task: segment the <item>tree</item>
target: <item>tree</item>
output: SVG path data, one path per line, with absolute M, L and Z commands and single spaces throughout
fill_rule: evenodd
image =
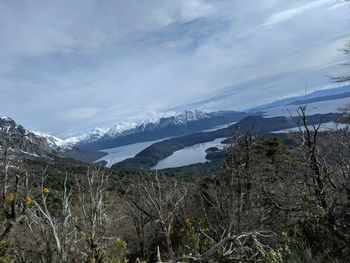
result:
M 346 74 L 348 75 L 332 78 L 335 80 L 333 81 L 340 82 L 345 82 L 350 81 L 350 74 Z M 348 55 L 350 55 L 350 40 L 348 40 L 345 44 L 341 51 L 345 54 Z M 350 64 L 348 63 L 343 64 L 346 66 L 350 66 Z M 345 2 L 350 2 L 350 0 L 345 0 Z
M 92 262 L 97 263 L 101 263 L 106 262 L 106 255 L 105 250 L 114 238 L 111 234 L 110 230 L 120 218 L 112 218 L 111 215 L 112 208 L 108 199 L 112 199 L 107 189 L 109 186 L 109 174 L 103 169 L 97 168 L 95 169 L 89 168 L 85 177 L 76 177 L 77 195 L 77 201 L 73 211 L 74 211 L 74 220 L 77 233 L 77 238 L 76 242 L 78 247 L 78 251 L 83 255 L 84 262 L 88 263 Z
M 34 199 L 29 211 L 29 227 L 33 232 L 34 235 L 38 230 L 33 227 L 35 226 L 39 229 L 46 228 L 49 233 L 53 236 L 58 260 L 57 261 L 61 263 L 65 263 L 68 262 L 71 255 L 71 251 L 74 243 L 75 231 L 71 208 L 71 198 L 72 192 L 68 189 L 67 182 L 67 174 L 64 181 L 64 188 L 61 194 L 61 207 L 59 212 L 55 213 L 51 208 L 49 199 L 50 189 L 45 186 L 46 175 L 42 180 L 40 187 L 40 193 L 38 197 Z M 50 242 L 49 238 L 46 242 Z
M 348 209 L 350 204 L 349 192 L 349 147 L 349 134 L 347 129 L 329 132 L 321 134 L 321 124 L 315 125 L 309 125 L 306 110 L 306 106 L 301 106 L 298 111 L 300 119 L 299 132 L 295 134 L 299 143 L 299 152 L 303 161 L 304 186 L 299 189 L 303 194 L 303 213 L 299 225 L 304 240 L 312 250 L 313 254 L 323 250 L 323 257 L 327 260 L 346 254 L 350 244 L 350 240 L 347 229 L 349 218 L 349 214 L 344 212 Z M 324 242 L 319 242 L 319 240 L 324 240 Z
M 10 134 L 4 133 L 0 133 L 0 150 L 2 154 L 2 163 L 3 171 L 0 178 L 2 211 L 5 219 L 3 227 L 3 231 L 0 232 L 0 239 L 7 238 L 10 233 L 15 226 L 17 224 L 23 220 L 24 216 L 27 208 L 26 201 L 29 197 L 29 176 L 27 172 L 20 173 L 19 171 L 10 172 L 11 161 L 13 158 L 12 152 L 15 147 L 16 139 Z
M 134 225 L 137 232 L 138 237 L 141 238 L 140 243 L 140 249 L 144 249 L 145 229 L 147 223 L 153 223 L 153 232 L 157 230 L 154 227 L 159 227 L 159 233 L 161 233 L 161 239 L 164 239 L 166 251 L 164 252 L 159 249 L 160 242 L 158 242 L 158 257 L 161 258 L 161 253 L 170 260 L 174 260 L 175 256 L 172 235 L 175 232 L 174 227 L 176 220 L 183 216 L 183 208 L 187 194 L 187 187 L 179 183 L 175 180 L 161 180 L 157 174 L 144 173 L 136 182 L 132 182 L 129 186 L 123 186 L 124 192 L 131 210 L 131 214 L 133 218 Z

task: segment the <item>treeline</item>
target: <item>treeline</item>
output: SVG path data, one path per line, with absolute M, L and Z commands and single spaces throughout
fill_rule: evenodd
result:
M 52 185 L 50 168 L 32 171 L 27 168 L 20 173 L 13 166 L 9 155 L 3 155 L 1 220 L 3 224 L 0 246 L 0 262 L 105 262 L 109 263 L 136 262 L 350 262 L 350 131 L 347 127 L 324 133 L 320 133 L 320 126 L 316 124 L 309 126 L 305 113 L 305 108 L 301 107 L 299 120 L 300 131 L 290 134 L 290 139 L 294 141 L 293 147 L 285 145 L 282 140 L 273 137 L 263 138 L 254 135 L 254 130 L 248 130 L 244 133 L 230 134 L 225 161 L 219 172 L 192 180 L 182 180 L 177 177 L 139 170 L 126 172 L 117 168 L 109 169 L 94 167 L 75 175 L 62 173 L 58 182 Z

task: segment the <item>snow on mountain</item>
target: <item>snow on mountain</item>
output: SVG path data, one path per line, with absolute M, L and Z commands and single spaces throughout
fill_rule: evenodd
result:
M 110 130 L 109 128 L 105 134 L 106 136 L 110 137 L 114 137 L 118 136 L 127 131 L 134 129 L 143 124 L 132 122 L 124 122 L 117 124 L 110 128 Z
M 56 152 L 60 152 L 72 149 L 80 144 L 95 142 L 99 140 L 115 138 L 119 136 L 127 135 L 156 129 L 160 129 L 177 125 L 185 125 L 190 122 L 196 121 L 210 117 L 210 115 L 201 111 L 195 110 L 191 111 L 186 111 L 180 114 L 172 113 L 172 116 L 168 113 L 162 114 L 152 114 L 148 119 L 140 121 L 127 121 L 119 123 L 109 128 L 95 128 L 78 136 L 67 138 L 69 139 L 61 139 L 52 135 L 34 130 L 27 131 L 23 128 L 23 132 L 27 134 L 31 133 L 40 138 L 44 138 L 52 150 Z M 21 127 L 9 117 L 0 117 L 0 119 L 3 125 L 0 127 L 0 131 L 8 133 L 14 126 Z
M 19 158 L 18 154 L 23 154 L 35 156 L 44 156 L 52 151 L 46 139 L 42 137 L 40 137 L 26 129 L 21 125 L 17 123 L 12 119 L 8 117 L 0 117 L 0 137 L 1 141 L 10 146 L 11 151 Z
M 195 121 L 211 117 L 206 113 L 205 113 L 201 111 L 195 110 L 193 111 L 185 111 L 185 113 L 184 114 L 180 114 L 176 116 L 174 116 L 176 125 L 177 124 L 185 124 L 192 121 Z
M 59 152 L 65 150 L 69 150 L 73 148 L 74 144 L 74 143 L 71 142 L 66 140 L 63 140 L 57 137 L 48 134 L 33 130 L 32 133 L 39 137 L 44 138 L 46 139 L 51 149 L 57 152 Z
M 4 133 L 8 133 L 13 129 L 17 129 L 19 127 L 17 123 L 12 119 L 6 116 L 0 116 L 0 123 L 1 123 L 0 127 L 0 131 Z
M 184 125 L 191 122 L 211 117 L 208 114 L 197 110 L 191 111 L 186 111 L 180 114 L 173 113 L 170 116 L 169 113 L 163 114 L 152 114 L 150 118 L 139 121 L 126 121 L 119 123 L 115 125 L 110 128 L 96 128 L 81 135 L 76 137 L 72 137 L 65 140 L 65 142 L 68 142 L 74 145 L 77 145 L 92 142 L 99 140 L 115 138 L 120 136 L 132 134 L 140 132 L 147 130 L 155 130 L 153 129 L 168 127 L 174 125 Z
M 65 140 L 65 141 L 74 145 L 78 144 L 78 143 L 91 142 L 95 141 L 103 137 L 109 130 L 108 128 L 95 128 L 79 136 L 73 137 L 71 137 Z

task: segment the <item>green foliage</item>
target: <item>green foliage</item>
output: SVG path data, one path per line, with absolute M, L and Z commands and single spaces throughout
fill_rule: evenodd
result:
M 329 207 L 322 207 L 307 177 L 310 169 L 307 158 L 301 159 L 297 148 L 286 146 L 285 140 L 269 136 L 262 138 L 248 137 L 239 137 L 235 146 L 227 157 L 225 166 L 220 170 L 221 163 L 197 165 L 163 171 L 158 174 L 162 192 L 154 195 L 152 185 L 157 189 L 157 182 L 151 181 L 156 172 L 150 171 L 146 181 L 143 170 L 115 167 L 106 170 L 111 173 L 111 181 L 107 186 L 108 196 L 114 196 L 108 201 L 113 204 L 112 215 L 114 219 L 127 215 L 127 220 L 120 220 L 124 233 L 119 234 L 120 229 L 118 223 L 111 228 L 117 231 L 109 236 L 123 236 L 125 240 L 117 239 L 111 244 L 107 240 L 101 248 L 106 263 L 125 263 L 130 262 L 147 263 L 139 258 L 155 263 L 157 247 L 160 248 L 162 259 L 167 260 L 166 244 L 156 211 L 152 208 L 152 202 L 158 202 L 157 198 L 161 193 L 162 212 L 166 218 L 165 223 L 170 226 L 171 241 L 175 256 L 187 255 L 200 256 L 211 248 L 229 232 L 235 234 L 244 233 L 260 229 L 284 234 L 263 239 L 264 246 L 251 240 L 241 247 L 234 247 L 232 258 L 246 258 L 257 253 L 258 260 L 267 263 L 300 263 L 305 262 L 316 263 L 336 263 L 349 262 L 349 246 L 350 242 L 349 217 L 348 178 L 341 181 L 341 192 L 325 184 L 324 190 Z M 61 209 L 61 195 L 64 175 L 68 172 L 68 185 L 74 189 L 74 175 L 83 179 L 88 167 L 74 161 L 58 159 L 49 165 L 47 183 L 50 190 L 47 194 L 49 208 L 55 216 Z M 177 209 L 177 213 L 170 214 L 176 203 L 176 198 L 168 194 L 173 186 L 170 182 L 176 181 L 178 187 L 183 186 L 187 187 L 185 203 Z M 12 242 L 3 239 L 0 243 L 0 262 L 12 263 L 11 257 L 14 247 Z M 29 172 L 39 175 L 32 181 L 33 185 L 40 181 L 43 168 L 46 163 L 33 162 L 24 164 Z M 338 160 L 335 155 L 335 161 L 328 165 L 339 164 L 344 165 L 339 167 L 324 167 L 325 171 L 346 171 L 338 177 L 346 178 L 349 159 Z M 233 262 L 219 249 L 211 257 L 212 262 Z M 125 196 L 133 185 L 137 185 L 135 196 Z M 37 189 L 30 192 L 32 198 L 36 201 L 41 192 Z M 137 244 L 139 236 L 146 245 L 142 247 Z M 76 202 L 76 193 L 73 191 L 72 202 Z M 148 194 L 154 196 L 153 200 L 148 199 Z M 130 210 L 130 205 L 135 205 L 134 210 Z
M 116 239 L 116 240 L 109 249 L 110 250 L 107 254 L 107 263 L 128 263 L 128 261 L 126 257 L 127 255 L 128 250 L 127 247 L 127 243 L 123 240 L 119 238 Z
M 180 230 L 181 239 L 182 243 L 182 247 L 179 250 L 180 254 L 184 254 L 199 255 L 208 250 L 214 244 L 213 240 L 208 238 L 211 234 L 209 228 L 205 227 L 205 223 L 198 221 L 200 220 L 195 220 L 189 217 L 185 217 L 181 225 Z
M 9 240 L 0 240 L 0 263 L 11 263 L 15 262 L 11 259 L 10 253 L 13 246 L 13 241 Z

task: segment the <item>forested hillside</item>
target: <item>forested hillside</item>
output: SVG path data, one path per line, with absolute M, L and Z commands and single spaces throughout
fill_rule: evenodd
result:
M 300 131 L 287 135 L 295 144 L 288 146 L 280 139 L 272 136 L 262 137 L 253 136 L 253 130 L 248 130 L 242 134 L 232 133 L 228 138 L 225 162 L 217 172 L 194 178 L 171 172 L 158 173 L 136 169 L 102 168 L 58 157 L 50 161 L 38 159 L 19 162 L 10 158 L 2 159 L 1 188 L 3 198 L 1 204 L 1 223 L 0 262 L 350 262 L 350 246 L 350 169 L 350 132 L 348 128 L 336 130 L 320 134 L 319 125 L 309 126 L 303 108 L 301 108 Z
M 0 1 L 0 263 L 350 263 L 350 53 L 349 0 L 274 0 L 252 1 L 242 0 L 120 1 L 98 0 Z

